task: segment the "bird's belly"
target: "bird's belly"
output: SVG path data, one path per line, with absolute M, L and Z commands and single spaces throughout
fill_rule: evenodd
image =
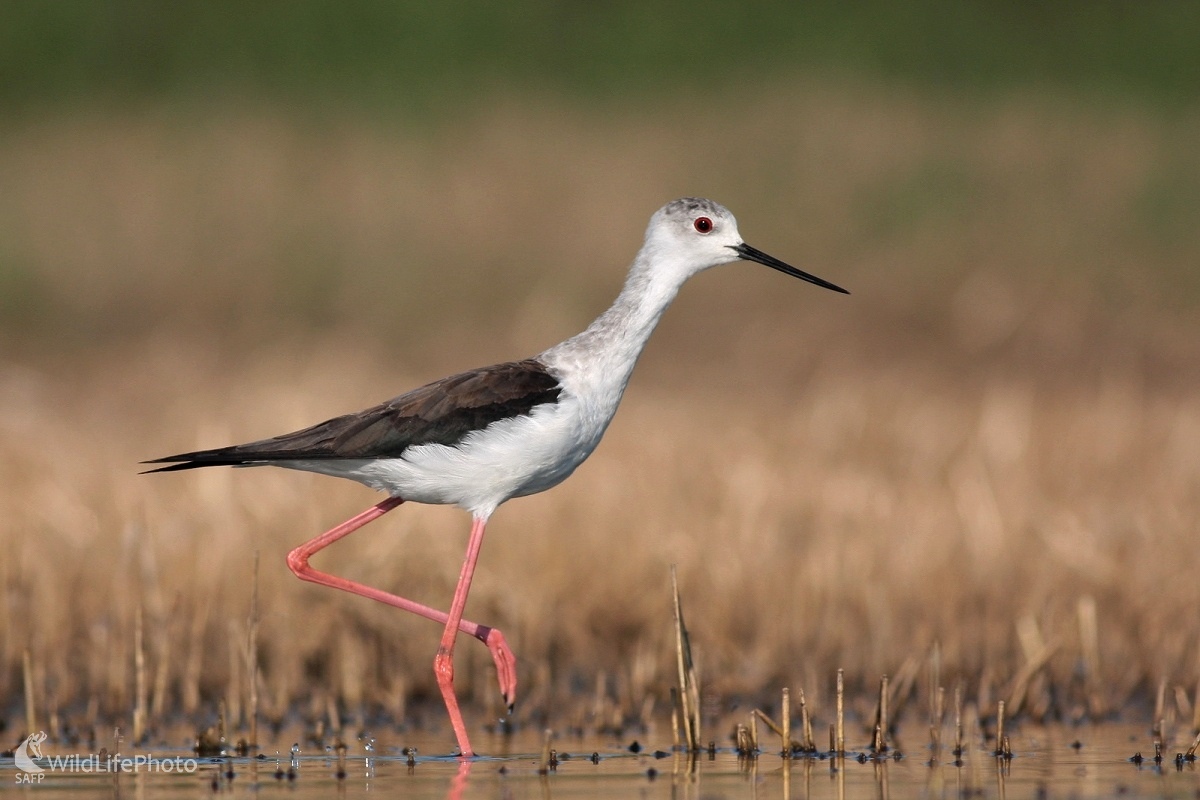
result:
M 346 477 L 413 502 L 458 505 L 476 514 L 490 514 L 500 504 L 513 497 L 530 495 L 551 488 L 565 479 L 592 453 L 604 430 L 588 424 L 587 419 L 556 404 L 536 408 L 528 415 L 499 421 L 469 435 L 453 446 L 430 444 L 411 447 L 398 458 L 342 460 L 335 462 L 297 462 L 294 467 Z

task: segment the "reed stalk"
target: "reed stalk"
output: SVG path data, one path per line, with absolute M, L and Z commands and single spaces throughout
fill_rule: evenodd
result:
M 146 721 L 148 705 L 147 695 L 148 691 L 144 640 L 143 607 L 139 602 L 135 614 L 134 637 L 135 679 L 135 702 L 133 712 L 133 740 L 135 744 L 140 743 L 146 731 Z
M 671 565 L 671 575 L 676 641 L 676 654 L 682 722 L 684 727 L 684 737 L 689 753 L 700 750 L 701 728 L 698 681 L 696 675 L 688 634 L 684 621 L 675 565 Z
M 812 723 L 810 714 L 803 689 L 799 689 L 799 699 L 801 722 L 802 735 L 803 739 L 802 744 L 802 749 L 806 752 L 816 752 L 816 748 L 813 733 Z
M 790 736 L 790 717 L 791 713 L 789 688 L 786 687 L 782 689 L 781 709 L 781 724 L 782 754 L 785 759 L 790 759 L 792 755 L 792 744 Z
M 30 650 L 26 647 L 23 652 L 23 675 L 25 710 L 25 720 L 27 735 L 31 735 L 38 730 L 35 703 L 33 671 Z
M 1197 733 L 1200 733 L 1200 681 L 1198 681 L 1196 689 L 1194 693 L 1192 705 L 1193 716 L 1192 717 L 1192 730 Z
M 542 748 L 537 771 L 539 775 L 547 775 L 551 770 L 552 751 L 551 746 L 553 735 L 553 731 L 548 728 L 544 730 Z
M 1097 606 L 1094 596 L 1085 595 L 1079 598 L 1077 609 L 1080 631 L 1081 652 L 1086 696 L 1089 711 L 1093 716 L 1100 717 L 1106 712 L 1108 704 L 1101 693 L 1102 685 L 1100 670 L 1100 656 Z
M 963 686 L 960 680 L 956 685 L 954 699 L 955 727 L 955 743 L 953 754 L 960 759 L 963 754 Z
M 1200 732 L 1198 732 L 1191 745 L 1186 752 L 1185 756 L 1190 760 L 1195 758 L 1198 750 L 1200 747 Z
M 886 752 L 888 748 L 886 741 L 889 723 L 889 679 L 886 674 L 881 677 L 878 706 L 879 710 L 877 721 L 878 733 L 877 732 L 876 752 Z
M 250 738 L 249 745 L 252 750 L 258 751 L 258 722 L 259 712 L 258 667 L 259 601 L 259 574 L 260 552 L 256 549 L 254 553 L 250 610 L 247 622 L 247 646 Z
M 844 755 L 845 749 L 844 724 L 844 670 L 840 667 L 837 671 L 836 686 L 836 742 L 835 753 L 840 756 Z
M 1008 738 L 1005 732 L 1005 700 L 999 700 L 997 707 L 997 720 L 996 747 L 993 754 L 998 757 L 1011 757 L 1011 751 L 1008 744 Z

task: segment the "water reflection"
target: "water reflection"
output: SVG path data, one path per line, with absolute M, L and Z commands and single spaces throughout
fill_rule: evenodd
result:
M 457 772 L 451 782 L 449 790 L 446 796 L 448 800 L 460 800 L 467 787 L 473 764 L 472 760 L 463 759 L 459 763 Z

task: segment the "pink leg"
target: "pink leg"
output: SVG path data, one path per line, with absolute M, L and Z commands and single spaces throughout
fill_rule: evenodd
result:
M 435 674 L 454 729 L 459 743 L 462 756 L 469 757 L 473 754 L 458 705 L 453 685 L 453 653 L 456 637 L 461 624 L 464 609 L 486 526 L 487 517 L 474 517 L 466 554 L 441 641 L 434 663 Z
M 360 595 L 402 609 L 443 624 L 448 623 L 449 615 L 411 600 L 359 583 L 316 570 L 309 565 L 308 560 L 312 555 L 400 505 L 404 501 L 397 497 L 390 497 L 321 535 L 294 549 L 287 557 L 288 567 L 301 579 Z M 501 632 L 497 629 L 461 619 L 462 610 L 460 606 L 455 628 L 484 642 L 492 654 L 502 694 L 510 710 L 516 698 L 516 666 L 515 659 Z M 475 558 L 478 554 L 478 543 L 474 543 Z M 471 534 L 474 540 L 474 525 Z

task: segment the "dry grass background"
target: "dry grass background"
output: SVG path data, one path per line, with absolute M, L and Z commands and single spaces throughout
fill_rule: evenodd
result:
M 1151 703 L 1164 684 L 1170 711 L 1192 716 L 1200 674 L 1197 520 L 1200 516 L 1200 347 L 1194 315 L 1200 237 L 1179 199 L 1197 195 L 1197 121 L 1020 96 L 983 108 L 967 101 L 800 83 L 724 102 L 756 110 L 748 123 L 685 102 L 616 115 L 511 100 L 450 131 L 354 119 L 300 119 L 247 107 L 40 118 L 0 131 L 0 224 L 9 261 L 25 268 L 0 357 L 0 713 L 20 715 L 25 651 L 30 653 L 37 708 L 122 722 L 135 699 L 135 615 L 144 613 L 147 693 L 155 715 L 209 718 L 223 699 L 235 720 L 245 700 L 245 642 L 254 552 L 261 552 L 259 678 L 266 715 L 325 705 L 400 713 L 431 693 L 436 626 L 364 600 L 300 583 L 285 569 L 285 552 L 378 499 L 360 486 L 270 469 L 138 477 L 137 460 L 269 435 L 367 405 L 457 369 L 530 354 L 578 330 L 615 295 L 650 212 L 679 194 L 709 194 L 732 207 L 749 242 L 854 291 L 835 297 L 747 265 L 726 267 L 689 284 L 652 342 L 605 443 L 567 484 L 503 508 L 491 526 L 467 616 L 503 628 L 520 659 L 521 715 L 567 716 L 599 678 L 631 714 L 653 696 L 662 715 L 672 674 L 668 565 L 676 562 L 710 707 L 770 696 L 789 683 L 826 706 L 837 666 L 863 692 L 883 673 L 920 675 L 912 690 L 923 698 L 937 652 L 941 683 L 1004 698 L 1027 667 L 1027 714 L 1083 715 L 1090 693 L 1112 709 Z M 456 510 L 406 506 L 321 555 L 319 567 L 440 606 L 449 601 L 469 522 Z M 498 704 L 486 650 L 464 639 L 459 689 L 493 714 Z

